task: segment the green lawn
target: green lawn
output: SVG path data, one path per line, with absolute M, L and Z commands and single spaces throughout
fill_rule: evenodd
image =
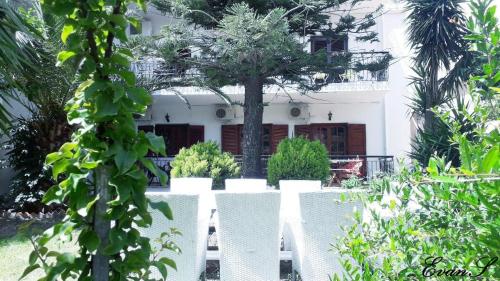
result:
M 11 281 L 18 280 L 28 263 L 28 258 L 33 248 L 29 240 L 23 235 L 17 235 L 13 237 L 0 240 L 0 280 L 5 281 Z M 40 274 L 36 274 L 36 271 L 30 276 L 22 280 L 37 280 L 40 276 Z
M 28 263 L 28 258 L 33 249 L 33 248 L 27 236 L 19 234 L 9 238 L 0 239 L 0 281 L 15 281 L 19 279 Z M 63 251 L 70 251 L 76 248 L 72 245 L 64 244 L 60 242 L 50 242 L 48 246 L 51 249 Z M 39 270 L 33 272 L 22 280 L 31 281 L 38 280 L 42 275 L 43 271 Z

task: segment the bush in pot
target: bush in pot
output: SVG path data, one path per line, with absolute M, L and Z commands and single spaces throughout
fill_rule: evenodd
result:
M 212 141 L 208 141 L 210 142 L 198 143 L 188 148 L 182 148 L 171 163 L 171 175 L 173 178 L 186 177 L 209 177 L 213 179 L 213 185 L 214 189 L 222 189 L 223 185 L 225 179 L 237 177 L 240 175 L 240 167 L 235 161 L 233 156 L 229 153 L 221 151 L 218 145 Z
M 270 185 L 278 186 L 279 180 L 320 180 L 324 185 L 330 177 L 330 163 L 326 147 L 318 141 L 310 141 L 300 137 L 299 138 L 287 139 L 281 141 L 277 148 L 277 152 L 270 157 L 268 164 L 268 181 Z

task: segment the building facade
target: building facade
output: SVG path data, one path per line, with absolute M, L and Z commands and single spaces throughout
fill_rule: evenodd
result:
M 278 87 L 268 87 L 264 89 L 263 144 L 263 154 L 268 155 L 274 152 L 280 140 L 301 135 L 320 141 L 326 146 L 333 159 L 355 158 L 359 157 L 369 161 L 383 162 L 390 158 L 404 158 L 410 149 L 411 130 L 407 104 L 409 67 L 405 33 L 404 13 L 401 5 L 396 1 L 371 1 L 368 10 L 383 2 L 386 11 L 376 21 L 375 31 L 379 33 L 378 42 L 368 44 L 358 42 L 348 35 L 335 39 L 323 37 L 321 33 L 303 39 L 311 52 L 324 49 L 331 55 L 328 59 L 334 59 L 335 55 L 347 51 L 353 54 L 352 61 L 378 62 L 389 52 L 394 58 L 386 68 L 374 71 L 347 68 L 335 73 L 320 73 L 311 75 L 310 79 L 315 79 L 324 84 L 321 90 L 303 95 L 292 87 L 286 91 Z M 139 129 L 152 132 L 165 137 L 169 157 L 173 156 L 183 147 L 187 147 L 196 142 L 212 140 L 220 144 L 221 149 L 237 155 L 241 155 L 241 146 L 243 115 L 242 105 L 244 95 L 243 86 L 229 86 L 221 89 L 232 101 L 234 105 L 228 105 L 218 96 L 207 90 L 191 87 L 177 87 L 153 92 L 153 104 L 144 117 L 136 119 Z M 173 21 L 151 8 L 143 18 L 143 29 L 131 31 L 136 34 L 151 35 L 159 33 L 162 26 Z M 133 67 L 138 76 L 147 77 L 155 75 L 155 63 L 138 61 Z M 190 70 L 172 73 L 172 75 L 188 75 Z M 182 94 L 189 103 L 177 96 L 174 91 Z M 371 174 L 378 171 L 364 171 Z

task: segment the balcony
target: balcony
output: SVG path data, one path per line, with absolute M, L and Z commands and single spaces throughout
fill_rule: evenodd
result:
M 331 53 L 327 56 L 328 61 L 340 66 L 333 67 L 325 73 L 312 73 L 306 76 L 311 82 L 319 85 L 338 84 L 346 84 L 384 82 L 388 82 L 388 69 L 392 56 L 387 52 L 352 52 L 350 53 L 341 52 Z M 196 78 L 203 79 L 202 74 L 196 69 L 187 67 L 181 64 L 169 65 L 161 60 L 150 60 L 146 61 L 140 61 L 133 63 L 131 68 L 136 74 L 138 78 L 146 83 L 153 81 L 162 81 L 172 86 L 182 85 L 183 80 Z

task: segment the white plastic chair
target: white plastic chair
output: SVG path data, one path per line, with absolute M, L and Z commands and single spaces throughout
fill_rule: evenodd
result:
M 279 183 L 281 194 L 281 222 L 280 229 L 283 235 L 284 250 L 291 250 L 291 232 L 289 222 L 289 215 L 291 208 L 298 208 L 298 204 L 297 197 L 298 192 L 319 191 L 321 190 L 321 181 L 309 180 L 280 180 Z
M 215 194 L 217 205 L 218 220 L 216 220 L 216 229 L 219 243 L 220 261 L 220 281 L 280 281 L 280 267 L 279 211 L 280 207 L 280 194 L 275 191 L 240 193 L 234 193 L 221 191 Z
M 170 189 L 171 193 L 188 194 L 201 194 L 201 200 L 207 200 L 206 204 L 211 208 L 209 209 L 215 209 L 215 199 L 212 192 L 212 188 L 213 178 L 203 178 L 192 177 L 188 178 L 171 178 Z
M 292 209 L 290 223 L 292 235 L 292 261 L 294 269 L 300 273 L 302 280 L 307 281 L 316 281 L 327 280 L 335 273 L 341 275 L 343 270 L 339 260 L 339 255 L 332 250 L 331 244 L 337 243 L 341 237 L 345 234 L 341 227 L 348 227 L 354 225 L 354 211 L 362 212 L 362 201 L 349 199 L 354 194 L 359 194 L 363 191 L 355 190 L 340 190 L 328 191 L 302 192 L 297 193 L 298 208 Z M 347 201 L 341 202 L 342 193 L 347 199 Z
M 267 188 L 267 180 L 265 179 L 226 179 L 225 182 L 225 190 L 229 192 L 261 192 L 266 190 Z
M 158 243 L 153 241 L 160 237 L 161 233 L 169 231 L 171 227 L 178 229 L 183 235 L 173 237 L 172 240 L 177 244 L 183 253 L 179 254 L 170 251 L 162 251 L 160 257 L 167 257 L 174 260 L 177 267 L 177 271 L 168 267 L 168 275 L 166 280 L 177 281 L 181 280 L 190 281 L 198 281 L 200 276 L 205 270 L 205 264 L 208 233 L 209 216 L 210 214 L 205 200 L 200 200 L 200 194 L 176 194 L 165 192 L 160 192 L 150 191 L 145 194 L 152 202 L 166 201 L 169 205 L 173 214 L 173 220 L 171 221 L 165 218 L 161 212 L 151 209 L 151 213 L 153 220 L 151 227 L 141 229 L 142 234 L 151 239 L 151 244 L 153 248 L 158 248 Z M 155 278 L 162 278 L 160 273 L 156 270 L 152 272 Z

